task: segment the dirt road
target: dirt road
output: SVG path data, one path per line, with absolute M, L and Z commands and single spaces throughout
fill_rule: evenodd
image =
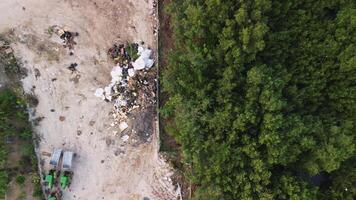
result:
M 38 152 L 51 152 L 55 146 L 74 151 L 77 155 L 74 161 L 74 177 L 71 186 L 64 193 L 63 199 L 67 200 L 74 199 L 91 200 L 106 199 L 110 200 L 123 199 L 175 199 L 174 187 L 170 182 L 171 171 L 168 165 L 159 157 L 155 115 L 144 115 L 145 124 L 152 124 L 145 135 L 149 138 L 143 142 L 131 132 L 131 128 L 137 118 L 142 119 L 139 112 L 128 121 L 130 126 L 126 134 L 130 136 L 127 142 L 122 140 L 122 135 L 117 134 L 118 125 L 114 123 L 111 115 L 112 105 L 104 102 L 94 96 L 95 89 L 106 85 L 110 80 L 110 71 L 113 65 L 106 52 L 114 42 L 143 41 L 155 50 L 154 28 L 156 23 L 153 14 L 153 0 L 0 0 L 0 33 L 5 34 L 13 41 L 12 45 L 16 55 L 28 71 L 28 76 L 22 81 L 26 92 L 35 94 L 38 98 L 39 103 L 35 110 L 33 118 L 44 117 L 35 130 L 40 138 Z M 63 47 L 62 42 L 59 37 L 49 31 L 49 27 L 54 25 L 65 27 L 80 34 L 74 39 L 77 43 L 74 48 L 73 55 L 69 55 L 69 50 Z M 44 169 L 48 168 L 48 156 L 39 156 Z M 73 73 L 66 68 L 72 63 L 78 63 L 77 72 Z

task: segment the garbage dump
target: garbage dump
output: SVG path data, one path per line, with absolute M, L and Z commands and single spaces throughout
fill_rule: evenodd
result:
M 143 105 L 145 101 L 154 99 L 155 84 L 149 84 L 149 82 L 155 82 L 155 76 L 151 76 L 146 72 L 153 66 L 154 62 L 152 58 L 152 50 L 144 46 L 144 43 L 139 44 L 135 43 L 114 45 L 108 51 L 109 56 L 114 60 L 115 65 L 112 69 L 111 74 L 111 82 L 105 87 L 96 89 L 95 96 L 100 98 L 108 102 L 113 102 L 114 106 L 114 110 L 118 113 L 128 113 L 134 109 L 139 108 Z

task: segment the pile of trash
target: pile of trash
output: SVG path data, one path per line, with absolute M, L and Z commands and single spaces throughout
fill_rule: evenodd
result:
M 148 88 L 149 83 L 152 79 L 147 78 L 145 75 L 149 69 L 153 66 L 154 61 L 151 57 L 153 51 L 149 48 L 146 48 L 142 42 L 141 44 L 133 43 L 131 44 L 126 44 L 114 45 L 108 52 L 109 56 L 113 59 L 116 66 L 114 66 L 111 72 L 111 82 L 105 87 L 96 89 L 95 96 L 100 98 L 108 102 L 113 102 L 115 110 L 122 113 L 127 113 L 136 108 L 140 107 L 140 102 L 148 96 L 142 93 L 142 89 L 146 87 L 146 90 L 154 90 L 154 88 Z M 140 99 L 139 94 L 140 94 L 141 100 Z
M 54 25 L 49 28 L 49 32 L 53 32 L 57 34 L 63 42 L 65 48 L 68 47 L 69 49 L 73 49 L 75 44 L 77 44 L 74 40 L 75 37 L 79 36 L 79 33 L 77 32 L 71 32 L 67 27 L 63 27 L 63 28 L 56 25 Z

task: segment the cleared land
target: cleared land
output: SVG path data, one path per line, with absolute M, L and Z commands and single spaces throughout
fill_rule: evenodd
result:
M 155 50 L 155 39 L 154 30 L 156 22 L 153 15 L 154 9 L 152 0 L 137 0 L 133 1 L 119 0 L 107 1 L 101 0 L 93 1 L 81 0 L 75 1 L 67 0 L 63 1 L 49 0 L 2 0 L 0 4 L 0 32 L 10 38 L 16 56 L 27 70 L 29 75 L 23 80 L 23 85 L 26 92 L 37 96 L 39 103 L 34 112 L 33 118 L 43 117 L 42 121 L 35 127 L 35 131 L 41 139 L 38 148 L 42 169 L 47 170 L 49 158 L 45 152 L 51 152 L 53 148 L 58 147 L 74 151 L 77 155 L 74 161 L 74 179 L 69 189 L 64 192 L 63 199 L 81 199 L 85 200 L 110 199 L 142 199 L 146 197 L 150 199 L 175 199 L 175 191 L 170 181 L 171 169 L 160 157 L 158 151 L 158 141 L 155 111 L 141 110 L 129 117 L 128 121 L 129 127 L 125 133 L 131 137 L 125 143 L 121 138 L 122 134 L 115 134 L 118 128 L 111 115 L 112 105 L 94 96 L 94 92 L 96 88 L 105 86 L 110 80 L 110 71 L 113 65 L 112 61 L 107 56 L 107 50 L 114 43 L 136 42 L 143 41 Z M 71 31 L 78 32 L 79 36 L 75 38 L 76 44 L 73 51 L 74 55 L 69 55 L 69 50 L 63 47 L 62 42 L 57 35 L 51 33 L 49 27 L 54 25 L 67 28 Z M 138 128 L 143 127 L 146 139 L 142 141 L 136 130 L 132 133 L 132 127 Z M 72 63 L 78 63 L 77 72 L 73 73 L 66 68 Z

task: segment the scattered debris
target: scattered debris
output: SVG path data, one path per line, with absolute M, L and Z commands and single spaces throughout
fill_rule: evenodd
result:
M 121 132 L 128 128 L 128 124 L 125 122 L 121 122 L 119 126 L 119 127 L 121 131 Z
M 52 155 L 50 152 L 43 151 L 42 150 L 41 155 L 49 157 Z
M 75 83 L 75 84 L 79 83 L 79 81 L 81 77 L 81 75 L 80 74 L 76 74 L 75 76 L 70 78 L 69 80 Z
M 0 47 L 7 46 L 8 46 L 5 41 L 0 40 Z
M 105 142 L 108 147 L 112 144 L 112 140 L 110 138 L 106 138 L 105 141 Z
M 103 99 L 104 100 L 105 99 L 104 90 L 105 89 L 99 88 L 97 90 L 96 88 L 95 95 L 95 96 Z
M 9 54 L 13 53 L 13 52 L 12 48 L 9 48 L 5 49 L 4 53 L 5 51 L 5 54 Z
M 114 155 L 117 156 L 125 154 L 125 151 L 121 150 L 122 149 L 118 149 L 114 151 Z
M 40 69 L 34 68 L 34 72 L 36 80 L 39 79 L 37 78 L 41 76 L 41 75 L 40 71 L 38 70 Z
M 132 65 L 134 68 L 134 70 L 141 70 L 145 68 L 148 69 L 152 67 L 154 63 L 153 59 L 150 59 L 152 52 L 152 50 L 148 48 L 146 49 L 141 46 L 139 46 L 138 49 L 138 55 L 140 55 L 137 60 L 135 60 L 132 64 Z
M 128 69 L 128 74 L 131 78 L 132 77 L 135 75 L 135 70 L 133 68 L 129 68 L 131 69 Z
M 122 136 L 121 138 L 123 142 L 127 142 L 129 138 L 129 136 L 127 135 Z
M 50 36 L 52 32 L 56 33 L 63 41 L 64 45 L 62 46 L 67 47 L 70 49 L 73 49 L 75 44 L 77 44 L 74 40 L 75 37 L 79 36 L 79 33 L 77 32 L 71 32 L 67 27 L 63 27 L 63 28 L 56 25 L 49 27 L 48 31 L 50 34 Z
M 35 126 L 39 125 L 39 123 L 46 117 L 41 116 L 39 117 L 37 117 L 32 120 L 32 121 Z
M 75 68 L 79 65 L 76 63 L 71 63 L 69 67 L 68 68 L 71 72 L 72 70 L 72 73 L 78 70 Z
M 64 116 L 60 116 L 59 119 L 60 121 L 64 121 L 65 119 L 65 117 Z

